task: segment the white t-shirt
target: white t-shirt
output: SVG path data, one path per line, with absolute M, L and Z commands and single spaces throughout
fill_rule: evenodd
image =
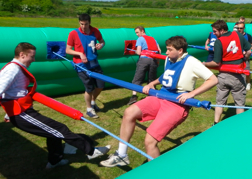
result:
M 178 89 L 177 92 L 179 93 L 187 91 L 193 91 L 195 88 L 196 80 L 199 78 L 201 78 L 205 80 L 209 79 L 213 74 L 211 70 L 210 70 L 202 64 L 199 60 L 192 56 L 189 56 L 180 75 L 177 86 L 176 88 Z M 181 58 L 178 59 L 177 62 L 182 60 L 188 53 L 184 53 Z M 169 60 L 171 59 L 167 59 L 165 60 Z

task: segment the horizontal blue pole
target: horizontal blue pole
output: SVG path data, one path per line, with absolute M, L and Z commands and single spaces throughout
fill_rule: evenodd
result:
M 126 88 L 130 90 L 135 91 L 142 93 L 144 93 L 142 91 L 143 87 L 139 85 L 134 84 L 117 79 L 101 74 L 94 72 L 92 72 L 82 67 L 75 64 L 77 66 L 87 72 L 89 76 L 98 79 Z M 177 98 L 179 94 L 167 92 L 167 91 L 158 90 L 150 89 L 149 94 L 151 96 L 155 96 L 159 98 L 168 100 L 174 102 L 178 103 L 179 101 Z M 209 110 L 211 108 L 210 105 L 211 103 L 208 101 L 202 101 L 202 102 L 198 100 L 193 98 L 190 98 L 186 100 L 184 104 L 185 105 L 196 107 L 202 107 Z M 53 53 L 55 54 L 66 60 L 71 63 L 73 62 L 64 57 L 54 52 Z
M 203 50 L 207 50 L 205 48 L 205 46 L 189 45 L 187 46 L 189 47 Z M 209 51 L 214 51 L 214 49 L 213 48 L 209 48 Z M 251 55 L 249 56 L 252 56 L 252 52 Z
M 213 107 L 217 107 L 230 108 L 244 109 L 252 109 L 252 107 L 240 106 L 236 106 L 222 105 L 214 105 L 212 104 L 209 106 Z
M 205 46 L 202 46 L 192 45 L 188 45 L 188 47 L 199 49 L 203 50 L 207 50 L 205 48 Z M 209 51 L 214 51 L 213 48 L 209 48 Z

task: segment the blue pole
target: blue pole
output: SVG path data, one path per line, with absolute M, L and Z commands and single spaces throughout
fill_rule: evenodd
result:
M 252 107 L 240 106 L 236 106 L 222 105 L 214 105 L 212 104 L 209 106 L 213 107 L 217 107 L 230 108 L 244 109 L 252 109 Z
M 194 48 L 198 49 L 205 50 L 205 47 L 203 46 L 192 45 L 188 45 L 188 47 Z M 213 48 L 209 48 L 209 51 L 214 51 L 214 49 Z M 252 52 L 251 55 L 249 56 L 252 56 Z
M 75 64 L 77 66 L 87 72 L 88 75 L 94 78 L 102 80 L 128 89 L 142 93 L 143 86 L 137 85 L 127 82 L 110 77 L 98 73 L 92 72 L 82 67 Z M 177 98 L 178 94 L 172 93 L 170 93 L 166 91 L 150 89 L 149 94 L 149 95 L 158 97 L 159 98 L 168 100 L 174 102 L 178 103 L 179 100 L 175 98 Z M 198 100 L 193 98 L 190 98 L 186 100 L 184 104 L 185 105 L 196 107 L 202 107 L 209 110 L 210 108 L 210 102 L 208 101 L 202 101 L 202 102 Z M 71 63 L 72 63 L 71 61 L 60 55 L 54 52 L 53 53 L 55 54 Z
M 83 117 L 81 117 L 82 120 L 87 122 L 92 125 L 108 134 L 116 139 L 130 147 L 134 150 L 146 157 L 151 160 L 155 159 L 153 158 L 147 154 L 135 147 L 129 143 L 123 140 L 112 133 L 103 128 L 92 122 Z

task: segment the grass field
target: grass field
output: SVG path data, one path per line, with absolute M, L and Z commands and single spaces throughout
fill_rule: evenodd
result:
M 49 171 L 44 170 L 47 160 L 47 152 L 45 139 L 24 132 L 14 127 L 9 123 L 0 122 L 0 142 L 1 149 L 0 156 L 0 179 L 53 179 L 57 178 L 66 179 L 113 179 L 141 165 L 146 162 L 146 158 L 129 148 L 129 156 L 131 163 L 130 165 L 123 167 L 105 168 L 98 165 L 99 161 L 106 159 L 107 156 L 89 161 L 79 150 L 76 155 L 66 155 L 65 158 L 69 159 L 71 163 L 65 166 L 59 167 Z M 131 91 L 123 88 L 112 88 L 104 90 L 98 98 L 97 105 L 103 109 L 99 114 L 100 118 L 96 119 L 88 119 L 97 124 L 118 136 L 122 117 L 124 111 L 127 107 L 127 103 L 131 95 Z M 170 133 L 159 145 L 162 154 L 182 144 L 188 140 L 211 127 L 214 115 L 214 109 L 207 111 L 200 108 L 194 108 L 190 112 L 190 114 L 186 121 Z M 132 28 L 138 25 L 142 25 L 146 27 L 150 27 L 174 25 L 181 25 L 207 23 L 212 23 L 212 20 L 192 19 L 159 18 L 151 17 L 92 17 L 92 25 L 101 28 L 118 28 L 127 27 Z M 67 125 L 73 132 L 80 133 L 84 133 L 90 136 L 94 139 L 97 146 L 112 145 L 111 153 L 117 149 L 118 145 L 118 141 L 96 128 L 82 121 L 75 121 L 52 110 L 36 102 L 33 107 L 41 113 Z M 74 18 L 63 19 L 51 18 L 10 18 L 0 17 L 0 23 L 2 27 L 12 26 L 13 27 L 66 27 L 71 28 L 78 27 L 78 20 Z M 84 113 L 86 108 L 83 97 L 83 94 L 73 94 L 65 96 L 53 98 Z M 144 151 L 144 145 L 145 129 L 149 126 L 150 122 L 145 123 L 137 123 L 135 132 L 130 143 L 140 149 Z M 196 98 L 200 100 L 207 100 L 215 104 L 216 86 L 212 89 Z M 224 109 L 223 119 L 235 114 L 235 109 Z M 248 91 L 246 106 L 252 106 L 251 91 Z M 0 121 L 4 118 L 4 112 L 0 107 Z M 228 103 L 230 105 L 234 105 L 230 96 Z M 146 96 L 143 94 L 138 94 L 140 99 Z M 199 80 L 196 86 L 199 86 L 203 81 Z
M 113 17 L 93 17 L 91 24 L 96 27 L 99 28 L 133 28 L 139 25 L 146 27 L 157 27 L 161 26 L 180 25 L 198 24 L 207 23 L 213 23 L 213 20 L 203 19 L 187 19 L 183 18 L 175 19 L 177 18 L 157 17 L 135 17 L 137 16 L 131 17 Z M 9 17 L 0 17 L 0 21 L 1 27 L 54 27 L 71 28 L 78 27 L 78 18 L 31 18 Z

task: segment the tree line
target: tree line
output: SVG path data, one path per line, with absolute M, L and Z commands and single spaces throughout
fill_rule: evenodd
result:
M 114 6 L 125 7 L 131 7 L 152 8 L 158 8 L 177 9 L 181 9 L 185 10 L 192 9 L 198 10 L 215 11 L 225 11 L 224 17 L 239 17 L 241 16 L 252 17 L 252 4 L 233 4 L 221 2 L 221 0 L 169 0 L 119 0 L 114 3 Z M 179 15 L 188 16 L 188 12 L 181 11 L 182 14 Z M 201 16 L 211 16 L 211 14 L 207 13 L 205 15 L 201 13 Z M 190 15 L 194 15 L 192 11 Z M 235 12 L 233 13 L 228 13 L 230 12 Z
M 101 7 L 105 8 L 108 7 L 139 8 L 159 8 L 176 9 L 180 9 L 175 13 L 168 12 L 170 13 L 164 14 L 156 13 L 151 15 L 158 16 L 168 16 L 170 17 L 178 15 L 184 17 L 212 17 L 213 15 L 210 11 L 222 11 L 226 12 L 221 16 L 225 18 L 230 17 L 238 17 L 243 16 L 248 17 L 252 17 L 252 4 L 231 4 L 222 2 L 219 0 L 158 0 L 121 0 L 114 2 L 94 2 L 79 0 L 0 0 L 0 16 L 13 16 L 16 14 L 27 16 L 32 16 L 34 15 L 39 16 L 66 17 L 76 17 L 76 15 L 83 13 L 93 14 L 98 15 L 102 15 L 102 11 Z M 207 12 L 195 12 L 191 9 L 198 10 L 204 10 Z

